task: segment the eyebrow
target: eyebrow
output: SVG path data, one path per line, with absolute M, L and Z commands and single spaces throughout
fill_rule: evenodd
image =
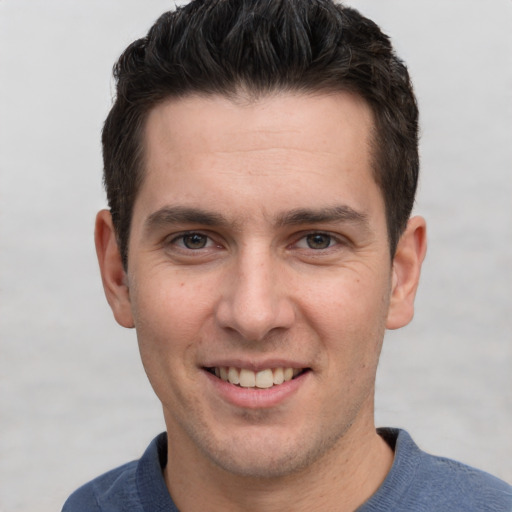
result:
M 295 209 L 277 216 L 277 225 L 283 226 L 290 225 L 312 224 L 325 223 L 344 222 L 348 223 L 359 224 L 368 229 L 370 226 L 368 217 L 365 213 L 357 211 L 350 207 L 342 204 L 341 206 L 327 207 L 319 209 Z
M 277 215 L 275 219 L 275 225 L 279 227 L 312 224 L 342 222 L 361 225 L 365 229 L 370 229 L 368 217 L 365 213 L 357 211 L 346 205 L 328 207 L 317 209 L 301 208 L 288 211 Z M 214 227 L 234 227 L 238 222 L 232 222 L 219 213 L 198 208 L 179 206 L 166 206 L 152 213 L 145 221 L 145 232 L 171 224 L 193 224 Z
M 145 221 L 145 227 L 146 231 L 162 226 L 170 224 L 177 224 L 181 223 L 188 224 L 197 224 L 207 226 L 226 226 L 231 224 L 225 217 L 217 213 L 196 208 L 177 206 L 164 207 L 151 214 Z

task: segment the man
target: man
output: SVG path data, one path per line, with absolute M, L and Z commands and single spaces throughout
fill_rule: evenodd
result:
M 512 487 L 470 467 L 422 453 L 405 431 L 375 428 L 373 402 L 376 370 L 385 330 L 399 328 L 410 322 L 426 244 L 425 220 L 410 216 L 418 177 L 417 108 L 407 71 L 378 27 L 355 11 L 326 0 L 199 0 L 160 17 L 146 37 L 131 44 L 116 65 L 117 97 L 103 130 L 105 180 L 110 209 L 97 214 L 96 246 L 106 296 L 117 321 L 126 328 L 136 328 L 142 360 L 150 381 L 163 406 L 167 432 L 155 438 L 141 459 L 105 474 L 72 494 L 64 511 L 228 511 L 316 510 L 337 511 L 512 510 Z

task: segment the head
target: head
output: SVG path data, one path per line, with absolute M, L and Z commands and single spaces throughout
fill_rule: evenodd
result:
M 419 167 L 417 143 L 418 112 L 407 69 L 395 54 L 388 38 L 377 25 L 354 10 L 328 0 L 214 0 L 192 2 L 160 17 L 145 37 L 136 41 L 127 48 L 114 68 L 118 94 L 103 129 L 104 180 L 123 265 L 128 267 L 128 245 L 134 203 L 144 179 L 145 159 L 144 137 L 146 121 L 150 112 L 168 99 L 195 95 L 208 96 L 219 95 L 229 98 L 243 98 L 249 101 L 279 92 L 312 93 L 350 92 L 362 98 L 370 108 L 373 116 L 371 143 L 373 177 L 384 199 L 390 254 L 394 254 L 398 240 L 406 225 L 413 206 Z
M 377 440 L 373 419 L 373 399 L 376 370 L 385 329 L 403 327 L 412 317 L 414 297 L 425 250 L 425 227 L 422 218 L 409 219 L 417 176 L 416 107 L 406 71 L 376 25 L 350 10 L 323 0 L 215 0 L 192 3 L 159 19 L 146 38 L 134 43 L 117 63 L 118 95 L 104 129 L 105 176 L 111 209 L 97 214 L 96 242 L 105 291 L 118 323 L 136 329 L 143 364 L 164 410 L 170 447 L 197 478 L 200 469 L 218 477 L 286 478 L 315 467 L 325 476 L 343 459 L 348 473 L 357 466 L 364 477 L 374 469 Z M 171 482 L 184 471 L 184 465 L 169 464 Z

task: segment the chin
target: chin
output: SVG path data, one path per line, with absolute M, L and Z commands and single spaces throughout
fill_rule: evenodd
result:
M 231 437 L 227 443 L 214 446 L 212 442 L 206 449 L 207 455 L 214 464 L 228 473 L 242 477 L 258 479 L 278 479 L 300 472 L 311 466 L 333 447 L 342 434 L 328 438 L 321 436 L 302 435 L 294 437 L 288 434 L 285 439 L 277 435 L 264 436 L 259 432 L 238 437 Z M 304 442 L 305 438 L 309 442 Z
M 282 478 L 300 471 L 309 465 L 308 457 L 304 457 L 304 453 L 277 453 L 270 454 L 260 450 L 256 453 L 239 453 L 235 455 L 231 453 L 219 453 L 211 454 L 212 459 L 215 464 L 228 473 L 241 477 L 257 479 L 273 479 Z

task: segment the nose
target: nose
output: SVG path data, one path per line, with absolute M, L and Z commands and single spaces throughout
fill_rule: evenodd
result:
M 221 298 L 217 307 L 217 320 L 222 328 L 237 332 L 244 340 L 253 342 L 262 341 L 272 333 L 289 329 L 295 320 L 295 311 L 291 295 L 282 271 L 282 264 L 277 257 L 265 251 L 251 251 L 247 248 L 239 257 L 230 269 L 229 273 L 223 281 Z

